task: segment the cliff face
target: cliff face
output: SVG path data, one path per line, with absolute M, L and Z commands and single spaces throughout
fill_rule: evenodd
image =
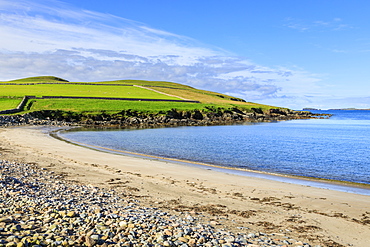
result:
M 145 128 L 150 127 L 183 126 L 191 126 L 222 125 L 249 122 L 268 122 L 298 119 L 325 118 L 331 116 L 326 114 L 315 114 L 305 111 L 294 111 L 287 109 L 271 109 L 265 113 L 262 110 L 253 108 L 251 112 L 247 112 L 234 108 L 232 109 L 216 109 L 204 111 L 178 111 L 174 109 L 170 111 L 153 114 L 146 114 L 130 110 L 111 115 L 102 113 L 98 115 L 84 115 L 71 112 L 53 111 L 41 111 L 22 115 L 8 116 L 0 116 L 0 126 L 31 125 L 69 125 L 91 127 L 116 127 L 120 128 L 131 127 Z

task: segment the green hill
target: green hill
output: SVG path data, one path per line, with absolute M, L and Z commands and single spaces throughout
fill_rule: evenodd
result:
M 263 111 L 275 107 L 249 102 L 227 95 L 209 91 L 201 90 L 188 86 L 177 83 L 160 81 L 128 80 L 107 81 L 97 82 L 70 82 L 61 78 L 50 76 L 39 76 L 3 82 L 0 82 L 0 110 L 5 110 L 13 107 L 19 104 L 22 100 L 24 96 L 35 96 L 35 98 L 28 99 L 21 112 L 23 113 L 46 110 L 55 110 L 89 114 L 97 114 L 103 112 L 106 114 L 113 114 L 126 110 L 131 110 L 148 113 L 155 113 L 167 111 L 174 109 L 181 111 L 185 111 L 215 109 L 219 108 L 226 109 L 236 108 L 245 111 L 249 111 L 253 108 L 261 109 Z
M 12 80 L 8 82 L 20 83 L 24 83 L 37 82 L 39 83 L 42 82 L 68 82 L 68 81 L 61 78 L 56 77 L 52 76 L 41 76 L 37 77 L 32 77 L 20 79 Z

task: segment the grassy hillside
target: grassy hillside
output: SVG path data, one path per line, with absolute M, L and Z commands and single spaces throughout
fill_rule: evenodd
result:
M 156 102 L 140 101 L 105 100 L 99 99 L 30 99 L 24 108 L 22 113 L 43 110 L 56 110 L 90 113 L 98 113 L 103 111 L 107 113 L 115 113 L 120 111 L 129 109 L 144 112 L 154 112 L 167 111 L 172 109 L 183 110 L 201 110 L 215 108 L 237 108 L 245 110 L 249 110 L 252 108 L 259 108 L 265 110 L 273 107 L 244 101 L 234 97 L 209 91 L 199 90 L 192 87 L 176 83 L 157 81 L 129 80 L 108 81 L 100 82 L 70 82 L 60 78 L 49 76 L 34 77 L 4 82 L 0 82 L 0 110 L 15 108 L 20 102 L 25 95 L 38 97 L 47 96 L 99 97 L 114 98 L 148 99 L 163 100 L 187 100 L 198 101 L 201 103 L 176 102 L 154 101 Z
M 143 88 L 132 86 L 119 86 L 97 85 L 56 84 L 46 84 L 24 85 L 0 85 L 0 90 L 2 95 L 14 97 L 22 97 L 26 95 L 37 96 L 39 97 L 44 96 L 77 96 L 84 97 L 88 96 L 91 97 L 111 97 L 132 98 L 155 99 L 180 99 L 177 97 L 172 97 L 154 92 Z
M 34 83 L 51 82 L 68 82 L 67 80 L 60 78 L 52 76 L 41 76 L 37 77 L 33 77 L 25 78 L 9 81 L 9 82 L 20 83 Z
M 11 109 L 16 108 L 21 101 L 23 99 L 18 98 L 8 97 L 0 97 L 0 111 L 3 110 Z

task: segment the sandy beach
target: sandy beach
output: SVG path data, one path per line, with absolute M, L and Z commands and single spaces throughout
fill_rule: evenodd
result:
M 14 127 L 0 129 L 0 159 L 33 164 L 61 175 L 67 180 L 104 188 L 113 188 L 138 199 L 142 205 L 159 208 L 171 212 L 188 212 L 196 215 L 201 213 L 203 217 L 217 227 L 239 232 L 257 231 L 288 235 L 292 238 L 310 243 L 314 246 L 357 246 L 362 247 L 369 246 L 370 240 L 370 196 L 362 195 L 281 182 L 258 178 L 241 176 L 223 173 L 204 168 L 145 158 L 126 156 L 98 151 L 75 145 L 55 139 L 48 134 L 51 128 L 43 127 Z

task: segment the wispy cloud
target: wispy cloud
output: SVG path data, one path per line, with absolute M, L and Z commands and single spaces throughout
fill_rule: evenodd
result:
M 348 53 L 348 51 L 344 50 L 334 49 L 330 51 L 333 51 L 331 52 L 338 53 Z
M 114 50 L 142 56 L 176 55 L 197 56 L 201 55 L 208 56 L 217 55 L 218 51 L 200 46 L 192 39 L 147 27 L 144 24 L 111 15 L 76 9 L 61 2 L 52 0 L 48 1 L 42 1 L 44 4 L 24 0 L 11 3 L 4 1 L 0 1 L 0 8 L 2 12 L 0 16 L 0 30 L 3 35 L 1 41 L 1 48 L 5 49 L 29 52 L 37 52 L 58 49 L 66 49 L 84 47 L 84 48 Z
M 228 52 L 218 48 L 202 44 L 190 38 L 149 27 L 142 23 L 106 14 L 78 9 L 55 0 L 48 0 L 30 1 L 26 0 L 10 1 L 0 0 L 0 31 L 1 35 L 0 44 L 0 80 L 7 80 L 29 76 L 46 75 L 54 75 L 73 81 L 91 81 L 127 79 L 162 80 L 184 83 L 188 85 L 238 96 L 250 101 L 259 100 L 268 102 L 272 99 L 287 97 L 306 90 L 310 92 L 317 88 L 318 77 L 299 69 L 295 70 L 284 68 L 272 68 L 256 64 L 244 58 L 234 56 Z
M 340 18 L 334 18 L 330 20 L 323 20 L 309 21 L 293 18 L 286 18 L 284 22 L 284 26 L 288 28 L 303 32 L 314 31 L 338 31 L 352 29 L 354 28 L 351 25 L 344 23 L 342 19 Z

